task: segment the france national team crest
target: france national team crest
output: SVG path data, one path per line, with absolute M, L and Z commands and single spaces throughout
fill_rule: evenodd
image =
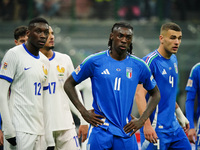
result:
M 126 69 L 126 77 L 130 79 L 131 77 L 132 79 L 132 68 L 128 67 Z

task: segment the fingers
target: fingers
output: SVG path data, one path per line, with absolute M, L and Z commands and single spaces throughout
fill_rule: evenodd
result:
M 149 135 L 145 135 L 145 139 L 149 141 L 151 143 L 157 143 L 157 138 L 158 138 L 156 134 L 147 134 Z
M 16 141 L 16 137 L 12 137 L 14 138 L 5 139 L 13 146 L 16 146 L 17 145 Z
M 135 117 L 131 114 L 132 119 L 135 119 Z
M 84 142 L 87 138 L 87 134 L 82 134 L 82 142 Z
M 195 140 L 196 142 L 195 137 L 196 136 L 191 135 L 189 136 L 188 137 L 189 141 L 194 144 L 195 144 Z

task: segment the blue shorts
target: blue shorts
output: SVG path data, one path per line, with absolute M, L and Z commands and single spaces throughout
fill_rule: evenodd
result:
M 112 134 L 107 130 L 103 129 L 99 127 L 93 127 L 90 131 L 89 129 L 89 134 L 87 146 L 87 150 L 107 150 L 112 148 L 112 150 L 138 150 L 138 147 L 135 135 L 134 135 L 129 138 L 125 138 L 117 136 L 116 136 Z
M 166 133 L 160 132 L 156 132 L 158 137 L 158 142 L 155 144 L 148 142 L 150 141 L 145 140 L 144 133 L 140 133 L 141 140 L 142 150 L 175 150 L 190 150 L 192 149 L 189 141 L 187 137 L 182 128 L 178 128 L 175 132 L 170 132 Z

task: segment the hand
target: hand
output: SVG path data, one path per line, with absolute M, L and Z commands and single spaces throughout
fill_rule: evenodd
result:
M 1 130 L 0 131 L 0 146 L 4 145 L 3 144 L 3 134 Z
M 155 131 L 151 125 L 149 118 L 145 123 L 143 131 L 144 133 L 145 139 L 149 141 L 151 143 L 157 143 L 157 139 L 158 137 Z
M 16 141 L 16 137 L 12 137 L 14 138 L 5 139 L 13 146 L 16 146 L 17 145 Z
M 82 114 L 82 116 L 87 122 L 96 127 L 99 125 L 102 125 L 104 122 L 100 119 L 98 118 L 106 118 L 104 116 L 98 115 L 94 113 L 94 109 L 91 110 L 87 111 L 84 111 Z
M 82 133 L 82 141 L 83 143 L 87 138 L 88 129 L 88 125 L 80 125 L 79 128 L 78 134 L 78 138 L 80 138 L 81 136 Z
M 54 150 L 54 146 L 50 146 L 46 148 L 48 149 L 46 150 Z
M 138 119 L 131 115 L 132 119 L 129 123 L 124 126 L 124 130 L 127 134 L 128 133 L 132 131 L 134 131 L 129 135 L 131 136 L 139 129 L 143 126 L 143 124 L 145 123 L 141 122 L 142 121 Z
M 197 141 L 197 137 L 196 130 L 194 129 L 190 129 L 188 132 L 188 138 L 191 143 L 195 144 L 195 141 Z
M 177 109 L 176 107 L 175 113 L 176 111 L 176 115 L 180 125 L 181 125 L 184 130 L 185 133 L 188 132 L 189 128 L 190 128 L 188 119 L 187 119 L 183 113 L 182 112 L 179 106 Z

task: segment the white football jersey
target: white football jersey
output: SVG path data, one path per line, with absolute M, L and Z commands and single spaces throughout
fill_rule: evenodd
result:
M 53 56 L 49 59 L 50 63 L 49 78 L 49 95 L 50 93 L 51 97 L 49 100 L 50 105 L 49 109 L 50 109 L 51 129 L 54 131 L 72 129 L 70 128 L 75 128 L 75 124 L 72 115 L 70 108 L 70 104 L 69 106 L 70 101 L 67 95 L 64 90 L 64 84 L 66 80 L 71 74 L 74 69 L 71 59 L 68 55 L 57 52 L 54 52 Z M 80 97 L 80 91 L 79 94 L 79 99 Z M 79 117 L 80 119 L 80 114 Z
M 10 88 L 11 90 L 9 102 L 9 108 L 11 119 L 16 131 L 24 132 L 27 133 L 40 135 L 44 135 L 44 130 L 43 107 L 43 87 L 48 85 L 48 78 L 47 73 L 48 75 L 49 62 L 47 58 L 40 52 L 38 56 L 32 55 L 26 48 L 24 44 L 16 46 L 8 51 L 5 55 L 2 61 L 0 73 L 0 77 L 10 82 L 11 84 Z M 3 127 L 6 128 L 6 125 Z

